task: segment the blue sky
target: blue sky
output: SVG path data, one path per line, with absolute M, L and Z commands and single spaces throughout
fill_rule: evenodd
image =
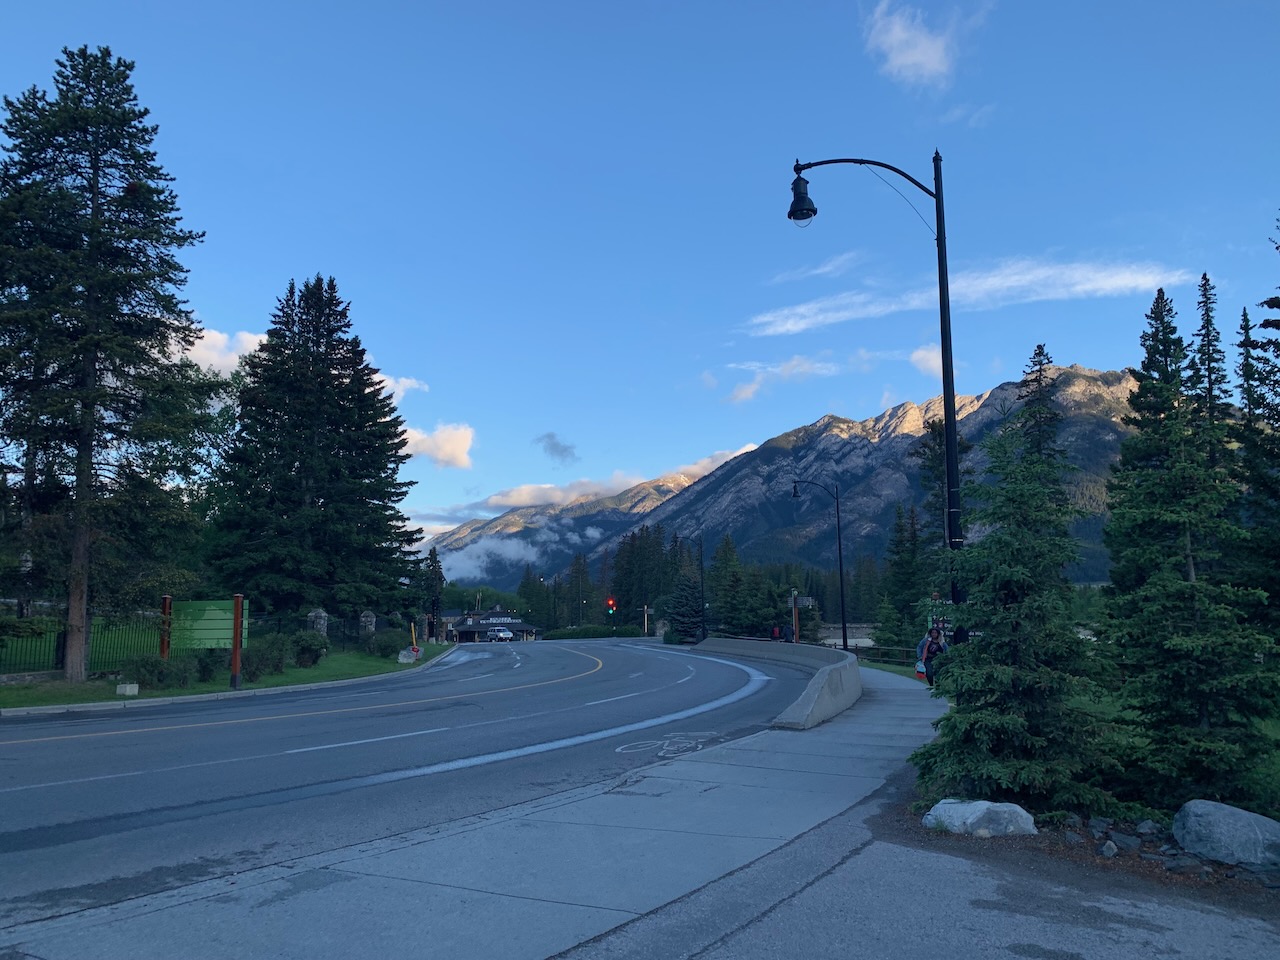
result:
M 934 149 L 943 155 L 957 391 L 973 395 L 1017 376 L 1039 341 L 1058 362 L 1111 370 L 1139 362 L 1138 337 L 1157 285 L 1171 293 L 1185 334 L 1195 329 L 1195 282 L 1203 271 L 1217 284 L 1223 340 L 1234 341 L 1239 316 L 1280 285 L 1280 261 L 1271 243 L 1280 204 L 1274 44 L 1280 30 L 1276 0 L 1080 0 L 1076 3 L 717 0 L 389 2 L 60 2 L 9 8 L 0 38 L 0 93 L 49 86 L 61 46 L 104 45 L 136 63 L 135 89 L 159 126 L 158 157 L 175 179 L 186 225 L 208 232 L 204 244 L 186 253 L 188 301 L 207 332 L 198 356 L 225 369 L 262 334 L 289 279 L 331 274 L 352 306 L 353 328 L 396 390 L 411 436 L 409 515 L 430 532 L 517 506 L 612 492 L 671 471 L 702 472 L 734 453 L 830 413 L 856 419 L 940 394 L 933 202 L 904 181 L 845 164 L 808 173 L 819 216 L 803 231 L 786 220 L 793 162 L 857 156 L 894 164 L 929 184 Z

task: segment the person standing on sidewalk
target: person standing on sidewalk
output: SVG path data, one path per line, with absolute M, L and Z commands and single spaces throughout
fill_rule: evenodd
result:
M 918 659 L 924 663 L 926 682 L 931 688 L 934 684 L 938 657 L 948 648 L 939 627 L 931 627 L 918 646 Z

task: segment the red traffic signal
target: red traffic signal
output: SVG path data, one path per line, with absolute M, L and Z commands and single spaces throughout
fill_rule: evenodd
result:
M 606 603 L 608 611 L 611 615 L 615 612 L 616 608 L 616 601 L 614 597 L 611 596 L 607 598 Z

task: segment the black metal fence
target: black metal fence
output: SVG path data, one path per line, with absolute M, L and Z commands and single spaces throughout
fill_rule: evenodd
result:
M 0 674 L 52 671 L 63 670 L 65 663 L 65 619 L 60 616 L 39 616 L 8 622 L 0 651 Z M 90 631 L 88 672 L 92 673 L 111 672 L 118 669 L 128 657 L 141 653 L 158 653 L 160 648 L 160 616 L 156 614 L 125 617 L 93 617 Z

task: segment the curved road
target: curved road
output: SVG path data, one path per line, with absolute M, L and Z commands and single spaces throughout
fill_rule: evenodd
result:
M 781 664 L 739 664 L 643 641 L 605 641 L 464 645 L 437 664 L 381 681 L 269 696 L 0 720 L 0 926 L 56 916 L 284 860 L 450 822 L 614 777 L 655 760 L 753 732 L 766 725 L 801 693 L 809 674 Z

